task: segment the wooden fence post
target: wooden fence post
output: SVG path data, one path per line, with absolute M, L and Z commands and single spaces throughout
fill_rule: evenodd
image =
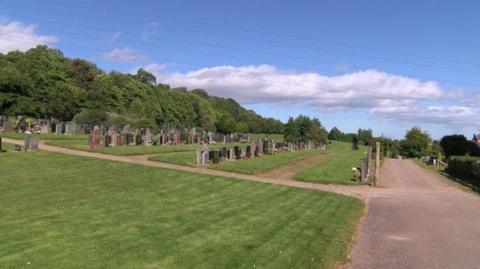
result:
M 380 142 L 376 142 L 376 155 L 375 174 L 374 181 L 373 185 L 376 186 L 377 180 L 379 176 L 380 162 L 380 154 L 381 146 Z

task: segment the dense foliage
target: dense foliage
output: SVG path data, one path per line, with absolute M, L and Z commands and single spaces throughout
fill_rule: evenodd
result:
M 455 134 L 453 135 L 448 135 L 443 137 L 440 141 L 440 145 L 444 152 L 447 157 L 455 155 L 460 156 L 468 155 L 473 156 L 480 156 L 480 147 L 473 142 L 468 140 L 464 135 L 459 135 Z
M 477 188 L 480 188 L 480 158 L 476 157 L 462 156 L 451 156 L 448 161 L 447 172 L 451 175 L 455 177 L 460 178 L 467 181 Z
M 0 115 L 15 116 L 29 116 L 39 118 L 49 118 L 64 121 L 71 121 L 77 114 L 77 120 L 85 122 L 101 122 L 105 120 L 105 113 L 114 114 L 119 122 L 130 119 L 138 123 L 146 123 L 158 126 L 187 127 L 202 127 L 207 130 L 225 133 L 235 132 L 272 133 L 282 133 L 283 125 L 280 121 L 270 118 L 263 118 L 253 111 L 243 108 L 235 100 L 209 96 L 203 89 L 188 91 L 184 88 L 172 88 L 168 85 L 157 84 L 155 76 L 140 68 L 135 75 L 116 72 L 105 73 L 92 63 L 79 59 L 67 59 L 61 51 L 43 46 L 39 46 L 23 53 L 17 51 L 6 54 L 0 54 Z
M 373 146 L 375 140 L 373 136 L 372 131 L 371 129 L 358 129 L 357 133 L 344 133 L 336 127 L 333 127 L 328 134 L 328 139 L 337 141 L 341 141 L 353 143 L 355 139 L 357 139 L 355 143 L 369 146 Z
M 405 139 L 400 142 L 400 150 L 402 155 L 408 157 L 419 157 L 424 156 L 430 153 L 430 144 L 432 140 L 430 136 L 427 132 L 422 131 L 419 127 L 413 127 L 412 129 L 408 130 L 405 136 Z
M 306 142 L 310 141 L 320 143 L 327 143 L 328 139 L 328 133 L 324 127 L 322 126 L 320 121 L 316 118 L 311 119 L 310 117 L 301 115 L 296 118 L 290 117 L 284 128 L 284 135 L 285 141 L 290 142 Z

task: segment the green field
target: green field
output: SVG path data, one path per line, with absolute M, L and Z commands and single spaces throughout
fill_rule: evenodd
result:
M 327 184 L 357 184 L 352 172 L 352 167 L 359 167 L 361 161 L 364 157 L 366 153 L 366 148 L 361 146 L 359 150 L 353 150 L 351 144 L 349 143 L 333 141 L 328 150 L 334 153 L 334 155 L 325 159 L 318 164 L 309 168 L 299 171 L 294 177 L 295 179 L 300 181 L 315 182 Z
M 0 263 L 2 268 L 256 268 L 335 268 L 337 262 L 346 260 L 348 245 L 357 222 L 363 211 L 363 203 L 358 199 L 334 194 L 218 177 L 187 173 L 95 159 L 41 152 L 11 152 L 11 146 L 7 146 L 8 152 L 0 154 Z
M 250 137 L 251 141 L 257 140 L 270 139 L 274 140 L 276 142 L 282 142 L 284 141 L 284 137 L 283 134 L 250 134 Z

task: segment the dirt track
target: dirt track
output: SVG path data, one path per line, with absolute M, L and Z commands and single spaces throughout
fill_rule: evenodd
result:
M 365 199 L 372 188 L 365 186 L 353 186 L 331 185 L 319 184 L 295 181 L 288 179 L 282 179 L 241 174 L 221 171 L 204 168 L 200 168 L 190 167 L 166 163 L 151 161 L 147 159 L 152 155 L 126 156 L 119 156 L 68 149 L 56 146 L 46 145 L 42 140 L 38 143 L 41 150 L 42 150 L 64 154 L 95 158 L 143 165 L 147 166 L 178 170 L 181 171 L 228 177 L 238 179 L 254 181 L 281 185 L 309 189 L 332 192 Z M 22 141 L 13 139 L 3 138 L 4 143 L 12 143 L 23 144 Z
M 391 159 L 386 161 L 381 171 L 379 184 L 385 188 L 371 193 L 367 200 L 368 213 L 362 222 L 358 239 L 352 254 L 352 268 L 372 269 L 383 268 L 480 268 L 480 196 L 472 193 L 468 193 L 460 189 L 453 183 L 447 179 L 433 172 L 421 168 L 409 160 L 401 160 Z

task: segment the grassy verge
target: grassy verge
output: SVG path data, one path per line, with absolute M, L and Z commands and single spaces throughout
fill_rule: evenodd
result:
M 333 156 L 322 161 L 319 164 L 303 170 L 297 173 L 294 177 L 295 179 L 300 181 L 315 182 L 327 184 L 357 184 L 352 172 L 352 167 L 359 167 L 361 160 L 365 155 L 365 148 L 361 146 L 359 150 L 353 150 L 350 143 L 340 142 L 333 141 L 328 151 L 334 152 Z
M 41 152 L 12 152 L 8 144 L 8 152 L 0 154 L 0 228 L 0 264 L 6 268 L 251 268 L 259 267 L 278 268 L 334 268 L 337 263 L 346 260 L 348 245 L 357 222 L 363 211 L 363 203 L 358 199 L 334 194 L 218 177 L 187 173 L 95 159 Z

